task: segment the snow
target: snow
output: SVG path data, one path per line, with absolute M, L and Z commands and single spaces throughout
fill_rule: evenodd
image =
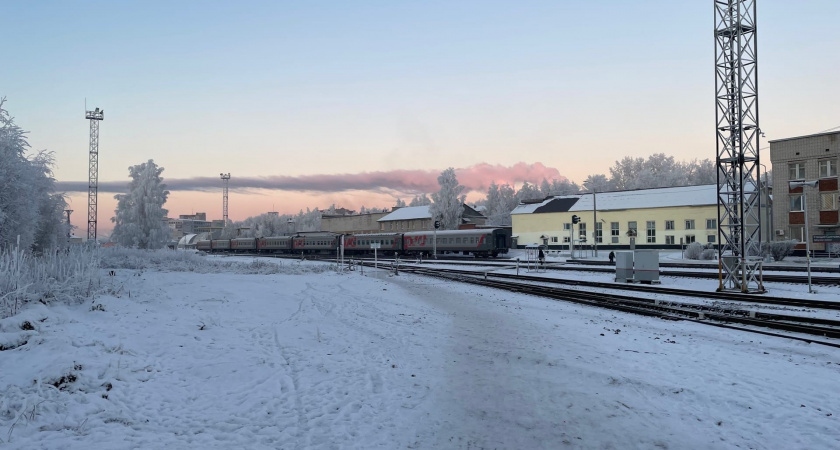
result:
M 567 209 L 571 212 L 595 210 L 593 202 L 597 202 L 597 210 L 602 211 L 653 208 L 693 206 L 708 206 L 717 204 L 717 185 L 700 185 L 698 186 L 691 186 L 645 189 L 597 193 L 595 200 L 591 194 L 566 195 L 550 197 L 539 203 L 520 204 L 510 213 L 514 215 L 535 213 L 539 209 L 559 199 L 578 199 L 575 203 Z
M 423 206 L 402 207 L 379 219 L 378 222 L 384 222 L 402 220 L 427 219 L 431 218 L 430 207 L 428 204 Z
M 102 273 L 100 297 L 84 305 L 36 305 L 0 322 L 1 343 L 23 336 L 28 343 L 0 353 L 0 441 L 4 448 L 351 448 L 508 448 L 512 449 L 599 448 L 839 448 L 840 349 L 683 322 L 666 321 L 405 274 L 394 276 L 384 271 L 335 273 L 314 262 L 278 262 L 283 270 L 240 274 L 233 265 L 239 258 L 207 258 L 219 270 L 161 271 L 118 267 L 113 278 Z M 20 330 L 25 321 L 35 329 Z

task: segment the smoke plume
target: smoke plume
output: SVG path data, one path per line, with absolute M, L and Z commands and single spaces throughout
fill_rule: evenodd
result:
M 271 190 L 306 192 L 325 192 L 332 193 L 350 191 L 368 191 L 397 193 L 414 195 L 439 191 L 437 179 L 441 171 L 427 170 L 394 170 L 348 174 L 331 174 L 291 176 L 241 177 L 232 176 L 229 183 L 230 191 Z M 465 168 L 456 169 L 456 175 L 460 184 L 465 186 L 467 192 L 478 191 L 486 191 L 490 183 L 515 185 L 523 182 L 538 183 L 544 179 L 551 180 L 566 180 L 557 169 L 545 166 L 541 163 L 528 164 L 521 162 L 509 167 L 482 163 Z M 184 179 L 174 179 L 168 178 L 163 181 L 170 191 L 215 191 L 221 188 L 221 180 L 217 177 L 196 177 Z M 70 181 L 56 183 L 56 190 L 66 192 L 87 192 L 88 182 Z M 107 181 L 98 183 L 98 192 L 120 193 L 125 192 L 128 182 Z

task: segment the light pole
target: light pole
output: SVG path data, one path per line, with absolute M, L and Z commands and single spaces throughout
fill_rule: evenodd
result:
M 598 256 L 598 250 L 597 246 L 598 240 L 598 236 L 597 232 L 599 224 L 597 218 L 597 204 L 596 191 L 594 187 L 587 186 L 587 184 L 591 184 L 584 181 L 583 185 L 589 188 L 593 196 L 593 233 L 594 256 L 597 258 Z
M 810 245 L 808 214 L 808 208 L 806 187 L 816 188 L 819 184 L 819 180 L 809 180 L 807 181 L 789 181 L 789 187 L 791 190 L 802 186 L 803 198 L 803 206 L 805 234 L 806 250 L 806 257 L 808 277 L 808 285 L 809 293 L 814 293 L 812 288 L 811 277 Z

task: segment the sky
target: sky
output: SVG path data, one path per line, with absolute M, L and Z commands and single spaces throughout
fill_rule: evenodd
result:
M 112 196 L 128 183 L 128 167 L 154 158 L 172 190 L 167 206 L 171 216 L 206 211 L 210 219 L 222 217 L 221 173 L 231 173 L 230 219 L 239 220 L 268 211 L 294 213 L 310 207 L 392 207 L 396 199 L 436 190 L 437 174 L 452 166 L 475 200 L 483 196 L 490 182 L 514 183 L 564 177 L 579 184 L 590 174 L 605 173 L 619 158 L 664 153 L 682 161 L 715 157 L 713 1 L 661 0 L 584 2 L 555 0 L 523 2 L 480 1 L 238 2 L 15 2 L 4 5 L 0 23 L 7 39 L 0 78 L 0 96 L 19 126 L 28 131 L 32 149 L 55 151 L 58 188 L 68 193 L 74 226 L 86 230 L 89 125 L 84 109 L 103 108 L 99 153 L 99 231 L 107 233 L 116 203 Z M 758 0 L 760 124 L 769 140 L 809 134 L 840 126 L 836 111 L 840 93 L 837 87 L 840 2 L 827 0 Z

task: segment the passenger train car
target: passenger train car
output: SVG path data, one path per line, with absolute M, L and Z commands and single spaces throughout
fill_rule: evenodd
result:
M 504 229 L 470 229 L 466 230 L 456 230 L 430 231 L 407 232 L 403 234 L 404 245 L 403 250 L 405 254 L 431 254 L 436 249 L 438 254 L 455 253 L 459 252 L 468 253 L 477 256 L 491 256 L 495 257 L 499 254 L 507 253 L 510 243 L 510 232 Z
M 475 256 L 494 256 L 507 253 L 511 243 L 510 230 L 493 227 L 492 229 L 480 229 L 429 231 L 398 233 L 349 234 L 343 236 L 345 255 L 372 254 L 375 246 L 378 253 L 385 255 L 432 255 L 436 247 L 438 254 L 457 253 L 471 254 Z M 198 241 L 196 246 L 198 250 L 207 252 L 321 254 L 335 254 L 341 245 L 342 235 L 324 232 L 300 233 L 290 236 L 283 236 L 256 238 L 238 238 L 227 240 L 220 239 Z

